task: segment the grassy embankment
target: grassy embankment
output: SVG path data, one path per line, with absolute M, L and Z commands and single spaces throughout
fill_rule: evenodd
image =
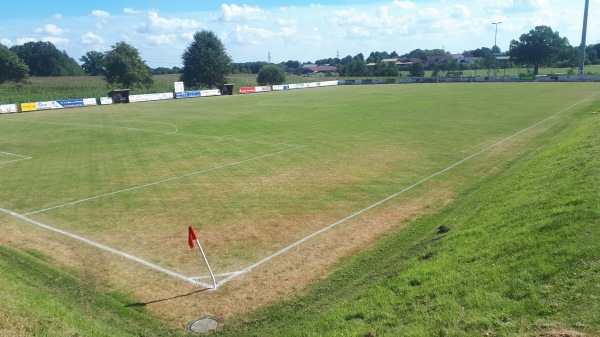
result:
M 168 328 L 153 320 L 147 315 L 143 307 L 128 307 L 127 304 L 135 302 L 122 293 L 102 293 L 76 273 L 58 269 L 51 263 L 45 262 L 46 258 L 35 253 L 20 251 L 0 246 L 0 285 L 2 289 L 0 296 L 0 336 L 182 336 L 187 335 L 180 329 Z
M 504 166 L 500 173 L 463 192 L 456 202 L 439 214 L 420 219 L 404 231 L 394 234 L 368 253 L 352 258 L 325 281 L 317 283 L 304 296 L 274 306 L 249 317 L 240 317 L 219 332 L 219 336 L 550 336 L 600 336 L 600 254 L 597 246 L 600 236 L 600 142 L 598 113 L 600 101 L 570 117 L 564 123 L 537 139 L 523 156 Z M 440 226 L 451 230 L 441 234 Z

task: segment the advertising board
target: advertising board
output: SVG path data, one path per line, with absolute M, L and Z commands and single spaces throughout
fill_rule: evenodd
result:
M 174 82 L 174 89 L 175 93 L 185 92 L 184 86 L 184 82 Z
M 220 96 L 221 94 L 221 90 L 219 89 L 212 89 L 210 90 L 204 90 L 200 91 L 202 97 L 215 96 Z
M 188 98 L 192 98 L 201 97 L 201 92 L 199 91 L 184 91 L 182 92 L 175 92 L 175 98 L 179 99 Z
M 18 112 L 17 105 L 15 104 L 8 104 L 6 105 L 0 105 L 0 113 L 4 114 L 7 113 L 14 113 Z
M 271 87 L 269 86 L 258 86 L 256 87 L 242 87 L 239 89 L 239 93 L 241 94 L 256 93 L 265 92 L 269 92 L 271 91 Z
M 173 99 L 174 97 L 173 92 L 168 92 L 170 93 L 165 93 L 145 94 L 133 95 L 129 95 L 129 101 L 130 103 L 139 102 L 143 102 L 160 100 L 164 100 Z

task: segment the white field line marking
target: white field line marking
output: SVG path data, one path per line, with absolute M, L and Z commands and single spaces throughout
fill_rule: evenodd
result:
M 230 273 L 231 275 L 218 283 L 222 285 L 234 278 L 248 272 L 270 260 L 286 252 L 312 238 L 328 230 L 378 206 L 416 187 L 441 174 L 446 172 L 459 165 L 487 151 L 500 145 L 513 138 L 514 138 L 547 121 L 600 94 L 600 91 L 550 116 L 484 149 L 461 160 L 451 165 L 446 168 L 427 177 L 402 190 L 383 199 L 338 221 L 323 228 L 295 242 L 267 257 L 239 271 Z
M 236 142 L 251 143 L 270 145 L 281 145 L 291 147 L 303 147 L 303 145 L 286 143 L 261 141 L 231 137 L 214 136 L 190 133 L 180 132 L 178 127 L 170 123 L 165 122 L 153 121 L 151 122 L 167 124 L 173 126 L 177 130 L 174 132 L 167 132 L 148 129 L 118 126 L 97 124 L 72 123 L 66 122 L 35 121 L 14 119 L 6 121 L 13 122 L 25 122 L 43 124 L 49 124 L 70 125 L 91 127 L 120 129 L 134 131 L 138 131 L 159 133 L 164 134 L 173 134 L 197 137 L 199 138 L 232 141 Z
M 173 126 L 175 129 L 175 131 L 170 133 L 171 134 L 175 134 L 179 132 L 179 128 L 175 125 L 170 123 L 164 122 L 157 122 L 160 123 L 167 124 Z
M 240 272 L 230 272 L 226 273 L 214 274 L 215 277 L 220 277 L 229 276 L 234 274 L 238 274 Z M 195 280 L 205 279 L 209 279 L 212 277 L 209 275 L 200 275 L 202 276 L 189 277 L 190 279 Z
M 172 277 L 208 288 L 212 288 L 213 286 L 196 280 L 146 261 L 138 257 L 107 246 L 102 244 L 68 232 L 63 230 L 58 229 L 29 218 L 24 215 L 20 214 L 1 208 L 0 211 L 32 224 L 82 242 L 95 247 L 109 252 L 144 265 L 152 269 L 168 275 Z
M 4 154 L 12 156 L 21 157 L 18 159 L 4 161 L 0 161 L 0 164 L 10 163 L 11 162 L 15 162 L 19 161 L 32 159 L 32 157 L 26 156 L 21 155 L 7 152 L 0 151 L 1 154 Z
M 180 179 L 213 171 L 226 168 L 269 157 L 295 150 L 305 147 L 306 146 L 298 147 L 275 152 L 240 161 L 202 170 L 193 172 L 178 176 L 169 178 L 154 182 L 124 189 L 91 197 L 67 203 L 31 212 L 24 213 L 23 215 L 27 215 L 45 212 L 56 209 L 81 203 L 101 198 L 139 189 L 156 185 Z

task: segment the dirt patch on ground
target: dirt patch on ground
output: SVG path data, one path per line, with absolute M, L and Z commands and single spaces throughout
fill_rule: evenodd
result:
M 552 332 L 547 332 L 537 335 L 537 337 L 591 337 L 593 336 L 587 334 L 573 331 L 556 331 Z
M 42 229 L 13 217 L 0 214 L 4 234 L 0 239 L 0 244 L 28 251 L 37 251 L 51 258 L 51 263 L 73 270 L 82 280 L 101 291 L 117 291 L 130 294 L 137 301 L 125 305 L 146 307 L 151 315 L 171 325 L 183 328 L 191 321 L 202 316 L 218 317 L 226 321 L 233 315 L 253 311 L 279 300 L 285 299 L 300 292 L 309 284 L 329 275 L 342 258 L 368 249 L 383 235 L 403 229 L 408 223 L 425 214 L 433 213 L 454 200 L 456 187 L 469 182 L 474 176 L 484 176 L 492 173 L 494 164 L 479 160 L 467 170 L 472 175 L 458 174 L 445 175 L 443 179 L 433 179 L 419 186 L 418 192 L 410 191 L 397 197 L 335 227 L 272 259 L 251 271 L 228 282 L 215 291 L 202 288 L 185 281 L 173 278 L 112 254 L 55 233 Z M 139 239 L 131 236 L 132 242 Z
M 204 289 L 184 281 L 169 277 L 132 262 L 58 234 L 39 228 L 7 215 L 1 216 L 4 234 L 0 239 L 0 244 L 28 251 L 37 251 L 49 257 L 52 263 L 72 270 L 90 285 L 101 291 L 118 291 L 130 294 L 140 302 L 126 304 L 146 307 L 152 315 L 172 325 L 184 328 L 189 322 L 200 316 L 214 316 L 226 319 L 232 315 L 252 311 L 274 302 L 294 295 L 316 280 L 328 276 L 342 257 L 367 249 L 382 234 L 403 229 L 408 222 L 422 215 L 433 211 L 451 200 L 454 194 L 447 187 L 438 183 L 425 185 L 419 196 L 400 197 L 333 228 L 314 238 L 269 261 L 257 268 L 225 284 L 215 291 Z

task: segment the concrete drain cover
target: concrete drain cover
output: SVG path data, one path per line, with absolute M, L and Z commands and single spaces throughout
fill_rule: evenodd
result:
M 202 317 L 195 320 L 188 325 L 189 329 L 193 332 L 197 333 L 201 333 L 201 334 L 210 332 L 210 331 L 214 330 L 218 327 L 220 323 L 218 318 L 214 317 Z

